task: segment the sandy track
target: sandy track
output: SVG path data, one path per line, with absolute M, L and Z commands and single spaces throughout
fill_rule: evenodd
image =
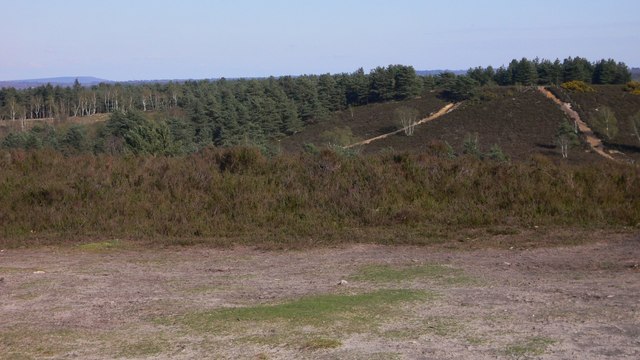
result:
M 598 154 L 610 160 L 617 161 L 612 156 L 605 152 L 605 148 L 602 142 L 602 140 L 596 137 L 592 129 L 584 122 L 576 111 L 572 109 L 571 103 L 564 103 L 548 90 L 542 86 L 537 88 L 542 94 L 560 106 L 561 110 L 572 120 L 577 123 L 579 131 L 583 134 L 588 145 Z
M 461 103 L 449 103 L 442 108 L 436 112 L 431 114 L 427 117 L 420 120 L 416 122 L 413 126 L 418 126 L 425 123 L 436 119 L 456 109 Z M 405 131 L 408 127 L 404 127 L 395 131 L 364 140 L 356 143 L 345 146 L 345 148 L 350 148 L 369 144 L 374 141 L 380 140 L 400 133 Z

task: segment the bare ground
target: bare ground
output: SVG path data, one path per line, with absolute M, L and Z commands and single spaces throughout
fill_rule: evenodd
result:
M 247 248 L 219 249 L 196 247 L 149 250 L 117 242 L 78 247 L 52 247 L 36 249 L 9 249 L 0 251 L 0 359 L 46 358 L 170 358 L 174 359 L 214 358 L 278 359 L 282 358 L 365 359 L 375 358 L 444 359 L 543 358 L 548 359 L 640 359 L 640 237 L 636 234 L 598 233 L 599 241 L 568 247 L 456 250 L 439 247 L 406 247 L 358 244 L 344 247 L 289 251 L 265 251 Z M 175 319 L 223 308 L 285 303 L 303 297 L 321 294 L 353 295 L 369 293 L 381 289 L 410 289 L 434 295 L 421 299 L 398 303 L 372 316 L 372 321 L 350 327 L 346 314 L 325 326 L 304 326 L 284 321 L 258 322 L 249 327 L 237 327 L 232 323 L 218 332 L 199 329 Z M 406 269 L 407 279 L 386 280 L 356 275 L 372 265 L 384 265 L 383 269 Z M 430 272 L 425 269 L 451 269 L 449 276 Z M 347 279 L 347 285 L 336 285 L 342 279 Z M 501 235 L 507 238 L 522 235 Z

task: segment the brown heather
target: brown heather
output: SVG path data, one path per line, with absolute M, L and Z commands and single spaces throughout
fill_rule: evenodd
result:
M 225 150 L 209 149 L 185 157 L 119 157 L 90 155 L 67 157 L 52 151 L 0 151 L 0 246 L 16 246 L 77 240 L 121 238 L 167 244 L 211 243 L 217 245 L 274 243 L 305 244 L 371 241 L 365 237 L 351 236 L 354 229 L 398 231 L 394 234 L 414 233 L 429 229 L 454 229 L 506 225 L 518 227 L 541 225 L 592 227 L 611 227 L 636 226 L 640 221 L 640 172 L 636 166 L 604 163 L 578 165 L 556 164 L 540 156 L 525 162 L 500 163 L 465 157 L 451 160 L 418 154 L 389 153 L 367 156 L 347 156 L 326 149 L 317 154 L 282 155 L 267 159 L 253 148 L 234 148 Z M 398 234 L 383 241 L 394 243 L 420 243 L 419 237 L 407 240 Z

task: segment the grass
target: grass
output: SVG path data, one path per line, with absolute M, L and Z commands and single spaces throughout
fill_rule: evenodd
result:
M 552 339 L 545 337 L 532 337 L 519 342 L 515 343 L 509 346 L 505 350 L 505 354 L 516 357 L 529 356 L 539 356 L 545 353 L 546 349 L 550 346 L 557 342 Z
M 437 264 L 426 264 L 426 265 L 394 267 L 387 265 L 367 265 L 360 269 L 360 271 L 350 277 L 351 280 L 360 281 L 388 283 L 392 282 L 397 283 L 405 281 L 410 281 L 418 279 L 423 280 L 433 280 L 445 285 L 468 284 L 474 282 L 474 279 L 464 274 L 461 270 Z
M 337 348 L 342 345 L 341 339 L 335 336 L 343 336 L 354 333 L 373 333 L 383 323 L 403 312 L 402 305 L 408 303 L 419 301 L 428 301 L 436 296 L 431 292 L 407 290 L 380 290 L 375 292 L 356 294 L 326 294 L 305 297 L 276 304 L 264 304 L 244 307 L 219 309 L 211 311 L 188 313 L 184 315 L 160 318 L 155 321 L 165 325 L 179 325 L 186 329 L 188 333 L 194 332 L 201 336 L 225 337 L 230 334 L 243 334 L 233 340 L 233 346 L 242 346 L 247 343 L 273 347 L 286 347 L 308 351 Z
M 297 326 L 312 326 L 325 327 L 340 321 L 356 321 L 366 320 L 371 321 L 375 319 L 377 312 L 395 304 L 411 301 L 426 300 L 432 298 L 433 294 L 420 291 L 402 290 L 380 290 L 375 292 L 355 295 L 328 294 L 306 297 L 279 304 L 273 304 L 221 309 L 208 312 L 202 312 L 185 315 L 177 318 L 177 322 L 197 331 L 204 332 L 225 332 L 235 325 L 261 325 L 282 322 Z

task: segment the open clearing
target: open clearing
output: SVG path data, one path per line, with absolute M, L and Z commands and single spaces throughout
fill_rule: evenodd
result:
M 419 247 L 358 244 L 335 248 L 267 251 L 243 247 L 219 249 L 194 246 L 150 250 L 117 240 L 83 245 L 32 249 L 5 249 L 0 254 L 0 359 L 54 358 L 231 358 L 264 359 L 295 358 L 347 359 L 423 358 L 427 359 L 566 358 L 597 359 L 640 359 L 640 238 L 637 233 L 583 232 L 576 236 L 592 238 L 572 247 L 483 247 L 472 250 L 449 249 L 445 245 Z M 517 243 L 529 234 L 496 234 L 499 243 Z M 562 236 L 551 231 L 549 237 Z

